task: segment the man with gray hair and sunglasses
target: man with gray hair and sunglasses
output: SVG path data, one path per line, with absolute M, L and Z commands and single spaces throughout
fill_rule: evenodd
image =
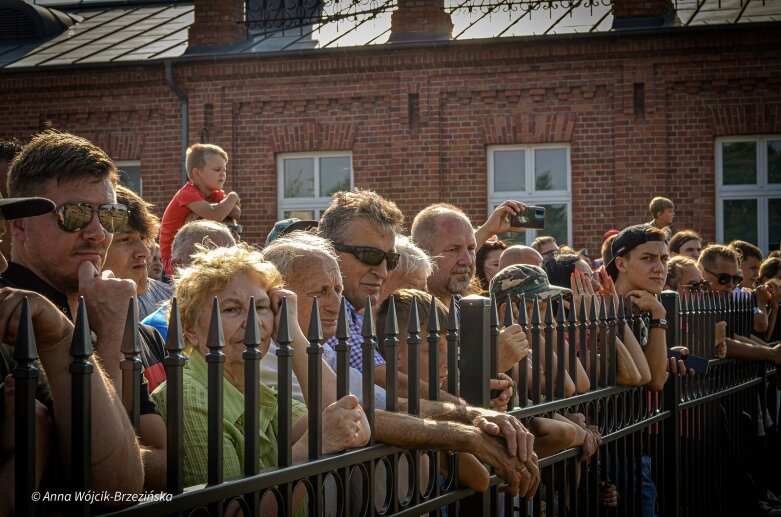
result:
M 343 295 L 346 300 L 350 339 L 349 365 L 364 373 L 361 330 L 366 300 L 370 301 L 373 308 L 378 306 L 388 274 L 397 267 L 399 259 L 395 246 L 396 235 L 401 233 L 404 216 L 394 203 L 369 190 L 356 189 L 350 192 L 337 192 L 329 206 L 322 215 L 318 227 L 318 234 L 332 243 L 339 256 L 339 265 L 343 281 Z M 495 411 L 467 406 L 462 400 L 443 392 L 441 399 L 444 403 L 435 402 L 421 403 L 421 416 L 436 419 L 447 419 L 466 424 L 472 431 L 505 438 L 509 455 L 523 464 L 516 472 L 521 483 L 535 491 L 539 473 L 536 457 L 532 451 L 533 436 L 516 418 Z M 376 347 L 372 361 L 376 384 L 386 388 L 386 364 Z M 397 372 L 399 397 L 408 397 L 408 377 L 401 372 Z M 465 435 L 457 434 L 449 445 L 438 447 L 457 451 L 456 442 Z M 425 438 L 423 430 L 411 434 L 418 440 L 429 440 L 434 437 Z M 388 443 L 398 443 L 403 438 L 387 436 Z M 333 349 L 338 341 L 333 337 L 326 342 Z M 421 394 L 428 390 L 421 385 Z M 392 434 L 394 430 L 386 429 L 387 433 Z M 516 479 L 511 472 L 509 478 Z M 402 431 L 398 426 L 395 431 Z
M 121 350 L 129 302 L 136 295 L 134 281 L 117 278 L 103 267 L 114 234 L 125 230 L 128 223 L 128 207 L 117 203 L 116 188 L 118 177 L 115 165 L 105 152 L 84 138 L 55 131 L 46 131 L 35 136 L 16 158 L 9 172 L 8 183 L 10 195 L 16 197 L 38 196 L 51 199 L 57 208 L 46 216 L 21 218 L 11 221 L 12 248 L 11 261 L 2 279 L 16 287 L 40 293 L 51 301 L 71 320 L 75 319 L 80 297 L 84 296 L 90 327 L 97 337 L 94 354 L 106 371 L 117 393 L 122 393 L 122 377 L 119 364 L 125 358 Z M 145 379 L 141 381 L 140 399 L 141 413 L 139 431 L 145 476 L 144 481 L 145 489 L 163 489 L 165 484 L 166 448 L 165 425 L 149 395 Z

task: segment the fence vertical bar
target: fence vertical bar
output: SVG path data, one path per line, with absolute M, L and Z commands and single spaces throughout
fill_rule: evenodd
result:
M 245 346 L 242 356 L 244 363 L 244 416 L 245 414 L 244 425 L 245 436 L 259 436 L 259 403 L 260 361 L 263 355 L 258 348 L 260 344 L 260 331 L 257 316 L 255 298 L 251 297 L 249 301 L 247 317 L 243 342 Z M 255 476 L 259 470 L 259 440 L 246 440 L 244 447 L 244 476 Z M 251 508 L 250 514 L 255 516 L 259 501 L 259 495 L 257 491 L 252 491 L 243 495 Z M 278 385 L 281 392 L 284 388 L 282 385 Z
M 564 380 L 563 376 L 559 377 L 555 368 L 553 359 L 554 355 L 555 341 L 553 337 L 553 329 L 552 297 L 549 297 L 545 305 L 544 324 L 545 360 L 545 368 L 548 373 L 545 384 L 545 395 L 546 401 L 552 401 L 554 397 L 555 384 L 558 383 L 564 384 Z
M 598 371 L 597 365 L 598 357 L 599 339 L 597 319 L 598 317 L 595 297 L 592 296 L 590 302 L 590 307 L 588 307 L 588 328 L 590 336 L 590 347 L 589 354 L 591 371 L 589 373 L 592 386 L 597 387 L 598 383 L 597 373 Z
M 503 321 L 503 325 L 506 329 L 514 324 L 513 308 L 511 295 L 507 294 L 505 302 L 505 309 Z M 518 386 L 519 380 L 513 376 L 513 367 L 505 373 L 515 381 L 516 386 L 510 399 L 509 404 L 510 410 L 517 406 L 518 394 Z M 522 360 L 519 362 L 523 362 L 523 358 Z
M 460 345 L 458 307 L 455 298 L 451 297 L 447 322 L 448 364 L 447 391 L 452 395 L 459 396 L 460 392 L 458 384 L 458 358 Z M 446 488 L 448 490 L 455 490 L 458 486 L 458 470 L 457 453 L 448 453 L 447 460 L 447 465 L 449 476 L 449 482 Z M 459 516 L 459 503 L 455 502 L 448 505 L 447 509 L 449 517 L 451 515 L 455 517 Z
M 563 297 L 559 294 L 555 319 L 556 323 L 556 351 L 558 356 L 557 365 L 557 377 L 559 381 L 557 385 L 556 397 L 560 399 L 565 397 L 565 370 L 568 365 L 566 364 L 568 356 L 566 349 L 564 318 L 564 310 Z M 574 370 L 570 374 L 574 384 L 575 382 Z M 552 302 L 552 297 L 549 301 L 549 306 Z
M 439 311 L 436 303 L 437 301 L 436 297 L 432 294 L 427 327 L 428 334 L 427 338 L 428 348 L 428 360 L 429 364 L 428 379 L 429 391 L 428 396 L 431 401 L 439 401 L 439 380 L 440 365 L 439 342 L 440 334 Z
M 323 408 L 322 399 L 322 362 L 323 348 L 321 344 L 323 337 L 319 309 L 318 297 L 313 297 L 311 314 L 307 336 L 309 343 L 307 348 L 308 362 L 308 391 L 307 406 L 309 436 L 308 447 L 308 456 L 310 461 L 319 459 L 322 455 L 322 412 Z M 310 511 L 312 515 L 321 515 L 323 511 L 323 490 L 322 483 L 323 475 L 315 474 L 308 477 L 314 493 L 310 495 Z
M 69 368 L 71 375 L 72 395 L 71 406 L 72 424 L 71 447 L 73 453 L 71 459 L 71 483 L 75 491 L 88 491 L 91 487 L 90 473 L 92 433 L 91 421 L 92 417 L 91 390 L 91 376 L 94 370 L 94 366 L 91 361 L 93 350 L 85 302 L 83 297 L 79 297 L 76 321 L 70 350 L 73 360 Z M 81 515 L 90 515 L 90 505 L 84 501 L 78 501 L 74 510 Z
M 608 385 L 612 386 L 616 386 L 617 368 L 617 356 L 616 347 L 617 329 L 616 312 L 615 299 L 611 297 L 608 311 L 607 320 L 608 327 L 607 348 L 609 362 L 608 365 Z M 603 307 L 604 305 L 604 297 L 603 299 Z
M 528 373 L 529 359 L 528 354 L 519 361 L 519 366 L 518 407 L 526 407 L 528 404 Z M 529 331 L 525 295 L 521 294 L 519 302 L 519 311 L 518 322 L 528 339 Z
M 363 407 L 370 429 L 369 445 L 374 445 L 376 434 L 374 415 L 375 404 L 374 393 L 375 376 L 374 371 L 374 352 L 377 345 L 376 334 L 373 320 L 371 300 L 367 294 L 365 301 L 365 308 L 361 332 L 363 340 L 362 347 L 362 373 Z M 368 475 L 368 508 L 372 511 L 375 507 L 375 461 L 369 461 L 365 464 Z
M 167 354 L 164 360 L 167 380 L 166 384 L 167 424 L 167 492 L 174 494 L 180 494 L 183 490 L 183 460 L 184 453 L 183 438 L 183 423 L 184 419 L 183 402 L 183 369 L 187 359 L 183 356 L 184 345 L 177 299 L 173 297 L 168 325 L 168 332 L 166 338 L 166 346 Z
M 399 342 L 398 336 L 399 332 L 395 304 L 395 297 L 391 295 L 388 301 L 388 308 L 384 332 L 385 334 L 384 343 L 386 354 L 386 409 L 391 412 L 397 411 L 398 399 L 398 372 L 397 357 Z
M 37 506 L 31 495 L 36 489 L 35 465 L 37 465 L 35 400 L 36 388 L 38 383 L 39 371 L 34 362 L 38 357 L 29 306 L 29 299 L 24 297 L 13 356 L 17 364 L 12 370 L 15 385 L 14 404 L 14 491 L 15 511 L 16 515 L 35 515 Z M 78 449 L 73 449 L 73 462 L 82 461 L 86 458 L 77 458 Z
M 349 393 L 349 371 L 348 356 L 350 347 L 346 303 L 346 298 L 342 297 L 340 303 L 340 308 L 337 323 L 336 335 L 337 343 L 334 348 L 337 356 L 337 365 L 336 369 L 337 379 L 337 400 L 343 397 Z M 350 508 L 349 467 L 346 467 L 339 470 L 340 482 L 342 483 L 344 498 L 344 508 Z M 386 404 L 396 404 L 397 400 L 391 401 L 390 394 Z
M 293 465 L 292 454 L 292 357 L 294 352 L 291 346 L 292 341 L 289 318 L 287 297 L 284 297 L 280 307 L 280 318 L 277 332 L 278 384 L 279 389 L 278 398 L 278 411 L 279 415 L 278 426 L 279 437 L 278 442 L 278 467 L 283 468 Z M 286 483 L 282 486 L 278 487 L 284 502 L 284 510 L 283 514 L 289 517 L 293 515 L 292 502 L 292 483 Z
M 606 309 L 604 297 L 599 297 L 598 317 L 599 355 L 599 361 L 600 377 L 599 382 L 602 387 L 606 387 L 608 384 L 608 370 L 607 366 L 608 346 L 608 337 L 607 333 L 608 327 Z M 594 298 L 592 298 L 592 303 L 594 303 Z
M 532 312 L 530 320 L 530 330 L 532 338 L 532 401 L 535 405 L 540 403 L 542 397 L 541 388 L 541 374 L 542 370 L 541 351 L 541 330 L 538 298 L 535 296 L 532 302 Z M 552 379 L 548 379 L 548 383 L 552 383 Z
M 213 301 L 210 324 L 207 339 L 207 346 L 209 350 L 205 358 L 208 370 L 208 454 L 207 483 L 213 485 L 223 483 L 223 417 L 224 411 L 223 407 L 224 367 L 225 356 L 222 351 L 224 347 L 224 339 L 220 314 L 219 300 L 214 296 Z
M 460 299 L 460 316 L 461 342 L 462 346 L 459 367 L 461 381 L 462 395 L 468 404 L 480 407 L 488 407 L 490 395 L 489 388 L 490 370 L 489 343 L 490 311 L 491 301 L 484 297 L 471 295 Z M 491 510 L 490 493 L 474 494 L 462 502 L 461 510 L 466 515 L 489 515 Z
M 460 341 L 460 333 L 459 326 L 458 309 L 455 298 L 451 297 L 451 302 L 449 310 L 447 323 L 448 361 L 448 371 L 447 390 L 451 395 L 459 396 L 458 375 L 458 360 Z
M 350 335 L 346 309 L 346 298 L 342 297 L 340 304 L 340 309 L 337 321 L 337 327 L 335 335 L 337 339 L 337 343 L 334 347 L 337 358 L 336 366 L 337 382 L 337 392 L 336 396 L 337 400 L 343 397 L 349 393 L 349 369 L 348 356 L 350 347 L 349 340 Z
M 138 307 L 136 298 L 132 297 L 129 302 L 121 351 L 124 357 L 120 364 L 122 375 L 122 401 L 135 431 L 138 435 L 140 419 L 140 399 L 139 395 L 142 371 L 140 335 L 138 327 Z
M 419 353 L 421 340 L 420 335 L 420 329 L 419 314 L 417 296 L 413 295 L 410 310 L 407 332 L 408 360 L 408 413 L 417 416 L 420 414 L 420 390 Z

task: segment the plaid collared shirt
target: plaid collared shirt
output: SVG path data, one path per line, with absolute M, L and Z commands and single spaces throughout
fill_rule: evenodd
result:
M 362 373 L 362 350 L 363 338 L 361 334 L 363 322 L 363 316 L 359 315 L 349 301 L 345 300 L 348 323 L 348 327 L 350 336 L 348 340 L 350 346 L 349 355 L 349 365 Z M 375 344 L 373 366 L 375 367 L 384 365 L 386 362 L 379 352 Z M 325 342 L 333 350 L 338 342 L 337 337 L 333 336 Z
M 207 364 L 201 352 L 193 351 L 184 369 L 183 395 L 184 413 L 184 477 L 185 487 L 207 482 L 208 462 L 208 383 Z M 223 473 L 226 480 L 243 476 L 244 442 L 244 396 L 229 381 L 225 380 L 223 390 L 224 403 L 223 426 Z M 277 466 L 278 444 L 278 400 L 276 391 L 260 383 L 259 403 L 260 425 L 259 437 L 260 469 L 264 469 Z M 159 405 L 164 419 L 166 419 L 166 383 L 162 383 L 153 393 L 152 397 Z M 306 406 L 298 401 L 292 400 L 292 415 L 294 421 L 306 412 Z

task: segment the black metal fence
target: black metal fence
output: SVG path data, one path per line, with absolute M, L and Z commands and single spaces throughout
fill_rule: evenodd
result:
M 174 299 L 167 339 L 167 491 L 172 497 L 127 507 L 113 515 L 158 515 L 199 512 L 220 516 L 229 504 L 239 505 L 245 515 L 258 515 L 261 501 L 273 497 L 280 515 L 294 515 L 293 492 L 304 488 L 309 515 L 380 514 L 417 515 L 447 508 L 448 515 L 662 515 L 745 515 L 768 485 L 779 459 L 776 370 L 763 363 L 715 359 L 713 352 L 715 322 L 727 321 L 729 335 L 751 333 L 752 305 L 745 300 L 713 293 L 661 294 L 668 316 L 667 345 L 687 345 L 693 354 L 709 359 L 708 375 L 669 378 L 663 393 L 616 385 L 616 338 L 622 338 L 627 324 L 642 339 L 645 324 L 628 303 L 593 299 L 567 309 L 561 300 L 550 300 L 542 314 L 535 299 L 528 314 L 524 299 L 518 303 L 519 323 L 528 334 L 532 353 L 510 372 L 518 388 L 512 400 L 512 414 L 528 424 L 535 418 L 576 411 L 598 428 L 603 442 L 590 460 L 580 461 L 580 448 L 571 448 L 540 460 L 542 485 L 530 503 L 496 491 L 500 480 L 494 475 L 488 493 L 476 493 L 458 486 L 455 456 L 447 451 L 405 450 L 375 442 L 372 353 L 378 338 L 368 305 L 363 328 L 363 406 L 372 429 L 369 446 L 325 457 L 320 454 L 321 433 L 309 433 L 309 462 L 292 464 L 291 394 L 292 342 L 285 307 L 277 340 L 279 377 L 279 466 L 259 472 L 257 443 L 247 439 L 242 478 L 225 481 L 222 472 L 222 413 L 223 379 L 219 310 L 215 302 L 206 360 L 209 371 L 209 464 L 207 485 L 185 488 L 183 472 L 183 369 L 186 361 L 177 307 Z M 474 405 L 489 407 L 489 378 L 497 372 L 497 346 L 500 326 L 496 303 L 482 297 L 467 297 L 451 307 L 447 328 L 448 391 Z M 35 515 L 35 479 L 30 467 L 35 464 L 34 399 L 37 376 L 35 342 L 28 314 L 23 314 L 16 351 L 16 441 L 15 494 L 17 515 Z M 72 348 L 73 424 L 73 465 L 68 477 L 71 492 L 89 491 L 90 423 L 91 342 L 83 300 L 78 313 Z M 245 340 L 245 437 L 258 435 L 259 332 L 253 301 L 249 310 Z M 123 351 L 123 401 L 137 430 L 139 421 L 140 341 L 131 302 Z M 316 300 L 309 330 L 309 429 L 321 429 L 321 332 Z M 439 398 L 435 384 L 423 395 L 418 381 L 420 330 L 417 318 L 411 317 L 408 333 L 410 383 L 408 413 L 419 414 L 419 397 Z M 387 356 L 387 411 L 399 408 L 396 369 L 397 324 L 392 303 L 386 327 L 378 332 L 391 351 Z M 343 304 L 337 331 L 337 398 L 348 393 L 348 328 Z M 565 369 L 577 384 L 578 361 L 589 378 L 590 389 L 567 397 L 563 381 Z M 429 379 L 438 379 L 437 317 L 430 316 Z M 86 515 L 93 511 L 87 502 L 75 503 L 68 513 Z M 617 489 L 617 508 L 604 505 L 605 492 Z M 542 383 L 542 360 L 550 371 L 554 352 L 559 359 Z M 513 324 L 513 311 L 505 310 L 503 325 Z M 440 455 L 447 455 L 447 470 L 440 473 Z M 420 456 L 428 457 L 428 468 L 421 467 Z

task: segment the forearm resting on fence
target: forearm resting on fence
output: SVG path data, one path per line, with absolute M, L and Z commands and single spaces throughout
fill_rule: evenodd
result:
M 628 324 L 624 324 L 624 337 L 622 341 L 617 338 L 617 343 L 621 342 L 631 357 L 631 359 L 640 376 L 639 385 L 645 385 L 651 381 L 651 373 L 648 361 L 644 352 Z M 621 367 L 620 361 L 617 366 Z M 621 359 L 619 355 L 619 360 Z
M 640 386 L 646 383 L 650 380 L 650 371 L 644 380 L 632 356 L 623 342 L 616 337 L 616 357 L 617 361 L 616 376 L 616 381 L 618 385 L 625 386 Z M 645 363 L 644 356 L 641 360 Z M 647 362 L 645 365 L 647 371 Z
M 509 455 L 501 440 L 497 439 L 474 427 L 454 422 L 433 421 L 402 414 L 377 411 L 375 415 L 376 438 L 379 441 L 402 448 L 432 448 L 456 452 L 471 452 L 481 461 L 490 464 L 504 481 L 509 484 L 510 493 L 525 495 L 532 489 L 536 489 L 534 478 L 528 473 L 535 468 L 530 463 L 528 467 L 517 458 Z
M 92 488 L 96 491 L 103 491 L 129 493 L 138 493 L 142 491 L 144 476 L 139 446 L 126 412 L 112 384 L 96 361 L 91 384 L 92 414 L 91 470 Z M 71 464 L 71 380 L 68 367 L 72 360 L 69 351 L 69 343 L 64 343 L 59 346 L 39 353 L 42 365 L 47 374 L 54 400 L 55 426 L 61 459 L 66 468 Z

